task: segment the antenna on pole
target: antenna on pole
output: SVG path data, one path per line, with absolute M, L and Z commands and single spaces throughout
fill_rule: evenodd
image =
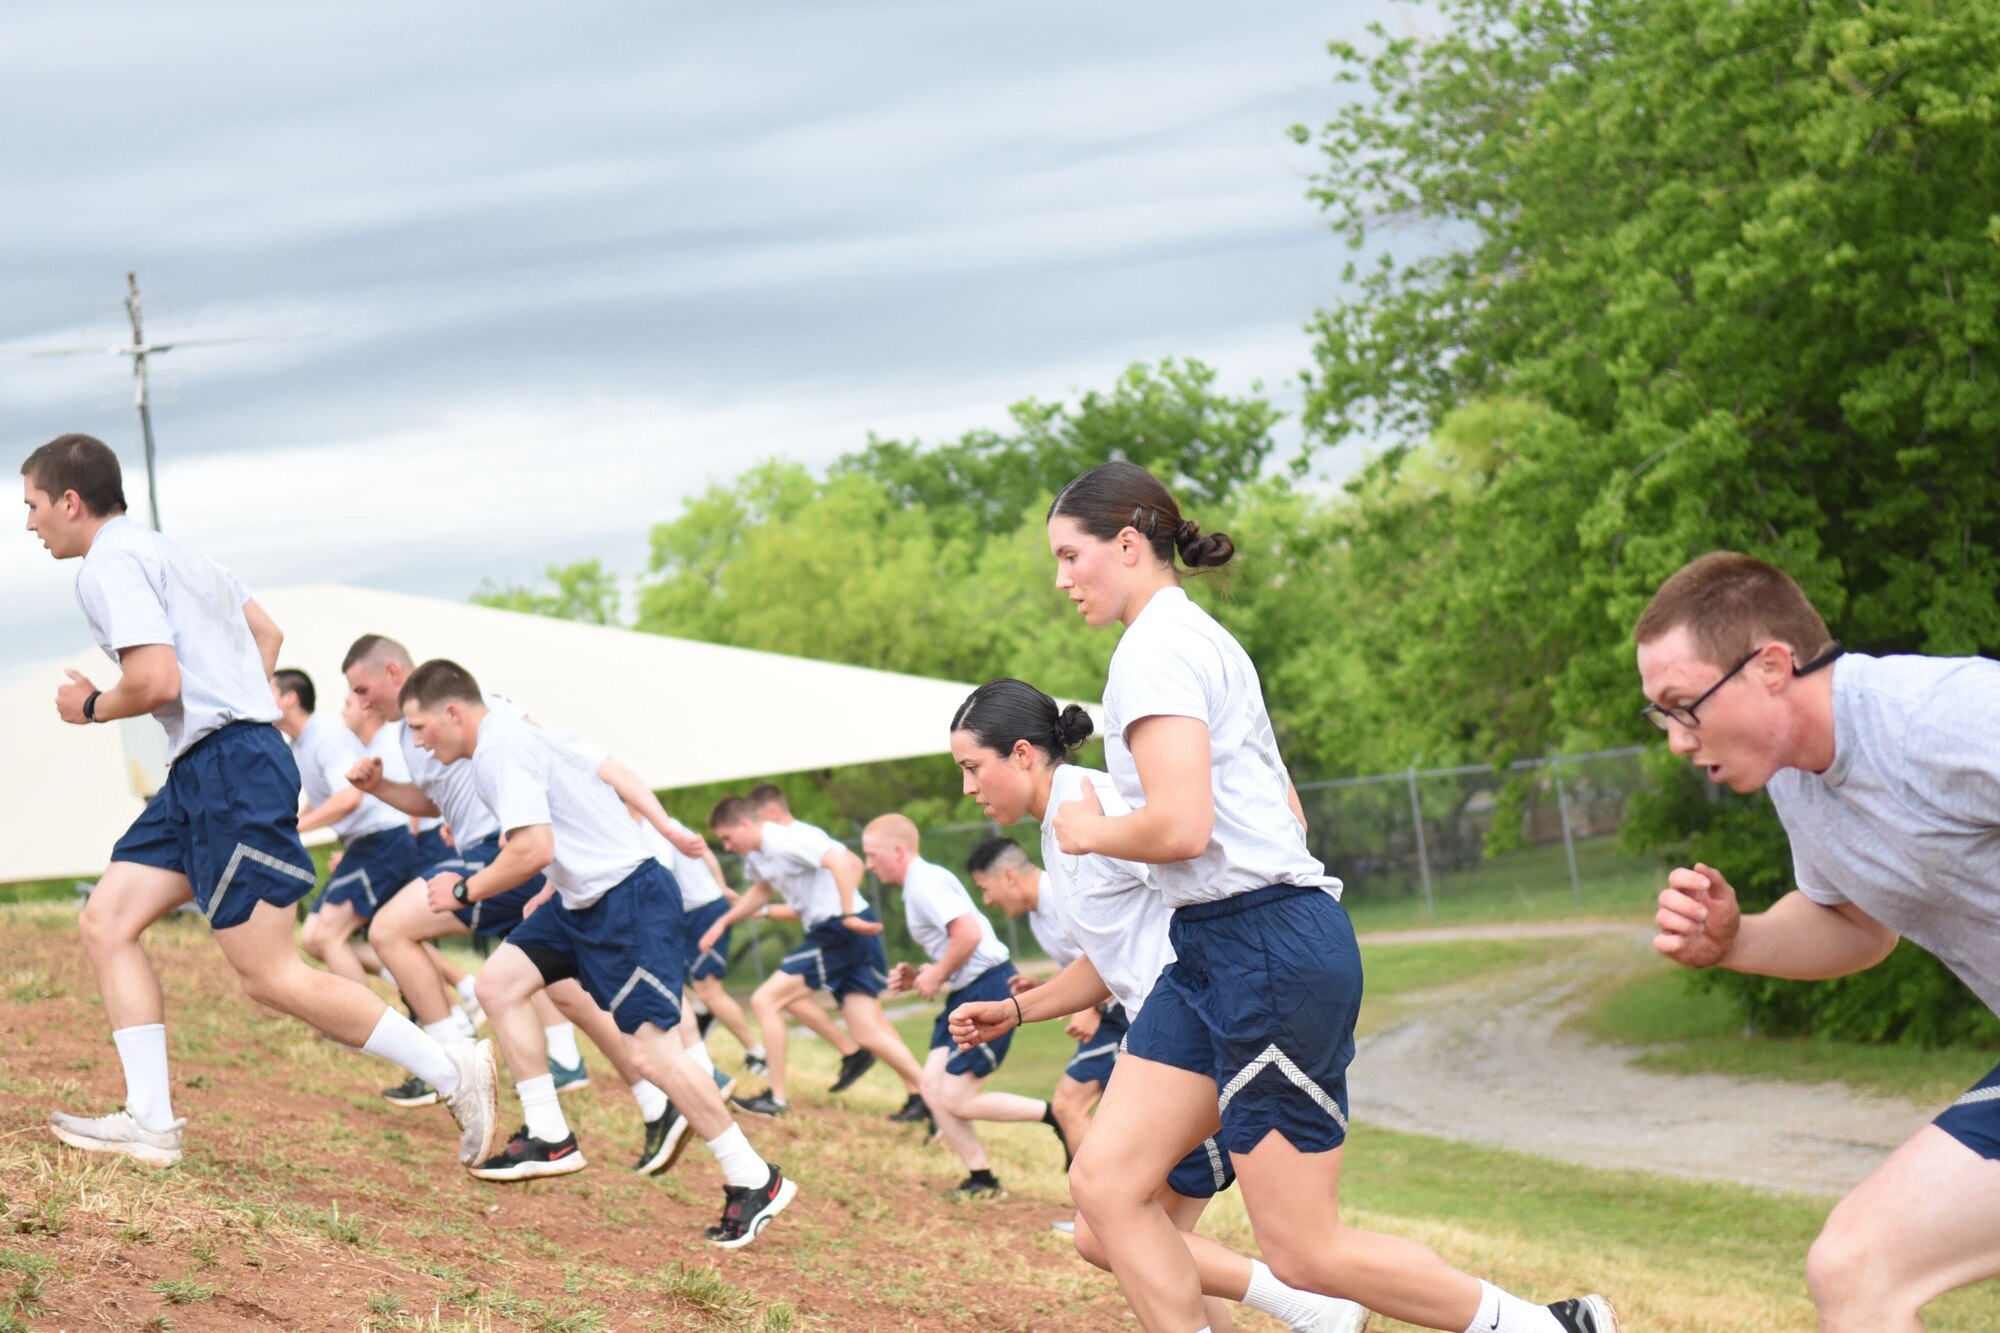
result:
M 253 335 L 178 339 L 148 344 L 143 332 L 143 304 L 134 270 L 127 272 L 128 291 L 123 303 L 131 326 L 131 343 L 109 346 L 32 349 L 26 354 L 33 357 L 58 357 L 108 353 L 132 358 L 135 381 L 135 404 L 141 429 L 151 524 L 156 531 L 161 529 L 156 476 L 156 456 L 149 401 L 149 358 L 181 347 L 252 342 L 291 341 L 320 336 L 314 333 Z

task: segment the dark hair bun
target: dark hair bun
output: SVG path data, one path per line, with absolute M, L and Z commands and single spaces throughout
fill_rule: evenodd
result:
M 1058 720 L 1057 730 L 1065 751 L 1081 744 L 1094 733 L 1094 724 L 1087 710 L 1075 703 L 1064 707 Z
M 1198 522 L 1188 520 L 1181 523 L 1175 533 L 1176 546 L 1184 564 L 1191 568 L 1222 566 L 1229 562 L 1234 552 L 1233 541 L 1225 534 L 1218 533 L 1202 536 Z

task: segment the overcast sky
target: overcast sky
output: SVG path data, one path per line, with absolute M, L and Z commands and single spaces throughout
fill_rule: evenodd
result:
M 144 485 L 127 362 L 111 356 L 30 359 L 28 349 L 123 342 L 123 272 L 138 270 L 155 338 L 313 332 L 312 340 L 185 349 L 155 362 L 155 420 L 164 528 L 231 565 L 253 589 L 323 579 L 462 598 L 484 579 L 532 580 L 547 563 L 598 555 L 628 578 L 643 568 L 648 530 L 690 494 L 773 455 L 819 465 L 876 433 L 936 440 L 1002 421 L 1008 402 L 1104 385 L 1129 361 L 1181 354 L 1210 360 L 1233 389 L 1259 379 L 1288 407 L 1309 353 L 1303 322 L 1336 295 L 1343 252 L 1304 193 L 1315 159 L 1285 129 L 1324 120 L 1336 102 L 1326 40 L 1354 37 L 1389 4 L 1105 4 L 427 5 L 84 4 L 11 14 L 0 63 L 12 114 L 0 120 L 8 199 L 0 220 L 0 432 L 16 457 L 66 429 L 100 434 L 126 458 L 128 498 L 143 517 Z M 0 546 L 0 673 L 88 643 L 70 591 L 75 573 L 20 531 Z

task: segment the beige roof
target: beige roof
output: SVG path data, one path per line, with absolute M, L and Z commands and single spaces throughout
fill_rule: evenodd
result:
M 951 716 L 971 685 L 534 616 L 453 602 L 343 586 L 318 585 L 257 592 L 258 600 L 287 634 L 280 664 L 306 670 L 336 717 L 343 687 L 338 666 L 353 638 L 372 631 L 402 640 L 418 660 L 447 655 L 550 726 L 571 730 L 610 749 L 658 789 L 945 752 Z M 87 648 L 0 687 L 0 727 L 10 758 L 0 795 L 0 882 L 96 874 L 119 836 L 143 807 L 134 775 L 164 758 L 164 737 L 152 721 L 79 728 L 59 722 L 52 701 L 64 667 L 74 667 L 102 687 L 117 674 L 102 653 Z M 953 770 L 941 759 L 938 782 L 957 788 Z

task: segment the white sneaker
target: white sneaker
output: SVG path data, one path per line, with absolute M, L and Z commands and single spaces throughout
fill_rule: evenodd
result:
M 474 1031 L 486 1024 L 486 1016 L 475 994 L 467 992 L 461 992 L 460 1008 Z
M 478 1026 L 470 1013 L 461 1006 L 452 1011 L 451 1019 L 457 1033 L 467 1044 L 477 1040 L 476 1030 Z
M 1295 1333 L 1366 1333 L 1371 1317 L 1369 1310 L 1351 1301 L 1335 1298 L 1325 1298 L 1321 1309 L 1311 1320 L 1291 1326 Z
M 497 1097 L 497 1070 L 492 1041 L 482 1039 L 473 1045 L 446 1049 L 458 1067 L 459 1084 L 446 1103 L 462 1132 L 460 1160 L 465 1165 L 484 1162 L 498 1152 L 502 1143 Z
M 85 1151 L 123 1154 L 150 1166 L 169 1167 L 178 1163 L 182 1156 L 182 1141 L 185 1118 L 175 1120 L 164 1130 L 150 1130 L 140 1126 L 127 1110 L 121 1109 L 111 1114 L 94 1118 L 79 1117 L 58 1111 L 51 1114 L 50 1125 L 55 1136 L 65 1144 Z

